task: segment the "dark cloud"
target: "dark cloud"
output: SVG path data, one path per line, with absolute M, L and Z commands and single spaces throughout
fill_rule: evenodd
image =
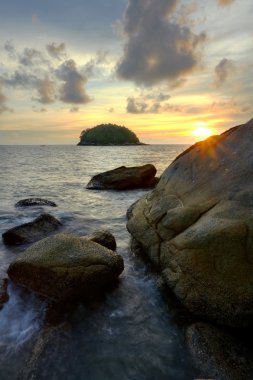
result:
M 86 93 L 85 88 L 87 81 L 86 76 L 81 74 L 77 69 L 76 64 L 74 60 L 68 60 L 63 63 L 57 71 L 57 75 L 60 80 L 65 81 L 60 90 L 60 98 L 63 102 L 68 103 L 84 104 L 92 100 Z
M 126 41 L 124 48 L 124 53 L 116 68 L 117 75 L 123 79 L 134 81 L 136 84 L 148 86 L 157 84 L 163 81 L 174 80 L 181 76 L 189 73 L 195 68 L 198 63 L 197 48 L 205 39 L 205 33 L 197 35 L 192 32 L 189 27 L 182 25 L 171 20 L 174 11 L 178 2 L 177 0 L 129 0 L 123 21 L 123 30 Z
M 216 78 L 215 83 L 217 87 L 219 87 L 223 85 L 227 80 L 230 75 L 235 71 L 235 65 L 233 61 L 226 58 L 224 58 L 219 62 L 215 68 L 215 72 Z
M 53 42 L 53 43 L 48 44 L 46 45 L 46 49 L 49 55 L 53 58 L 59 60 L 65 59 L 66 57 L 67 56 L 65 43 L 62 43 L 64 42 L 58 44 Z
M 25 48 L 22 54 L 20 55 L 19 60 L 20 64 L 26 66 L 28 66 L 39 65 L 48 63 L 43 54 L 43 53 L 33 48 Z
M 127 113 L 133 113 L 135 114 L 144 113 L 147 111 L 148 105 L 145 101 L 141 101 L 136 99 L 137 98 L 132 97 L 128 97 L 127 100 L 127 104 L 126 109 Z
M 223 6 L 227 6 L 232 4 L 235 0 L 218 0 L 219 5 Z
M 33 87 L 36 85 L 38 78 L 34 75 L 26 72 L 22 70 L 19 71 L 17 70 L 11 75 L 6 75 L 1 78 L 4 86 L 14 87 L 29 88 Z
M 43 104 L 49 104 L 54 102 L 55 100 L 55 90 L 56 86 L 55 82 L 51 80 L 46 76 L 45 75 L 44 79 L 40 80 L 37 81 L 37 89 L 39 96 L 40 97 L 36 99 L 37 101 Z

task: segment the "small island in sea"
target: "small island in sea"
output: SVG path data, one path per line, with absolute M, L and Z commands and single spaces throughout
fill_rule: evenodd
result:
M 86 146 L 93 145 L 91 146 L 112 145 L 147 145 L 140 142 L 138 138 L 134 132 L 125 127 L 114 124 L 108 123 L 110 124 L 101 124 L 94 127 L 83 130 L 80 136 L 80 141 L 77 145 L 82 146 Z

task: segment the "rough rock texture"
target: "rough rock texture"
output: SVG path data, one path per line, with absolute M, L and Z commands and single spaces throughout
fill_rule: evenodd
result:
M 7 292 L 8 284 L 8 279 L 6 278 L 2 279 L 0 279 L 0 310 L 3 306 L 3 304 L 5 304 L 9 299 L 8 290 Z
M 97 243 L 113 251 L 116 251 L 116 242 L 115 238 L 110 231 L 103 229 L 101 229 L 96 231 L 91 235 L 87 236 L 88 239 Z
M 59 326 L 45 329 L 41 332 L 36 340 L 27 360 L 19 372 L 16 380 L 38 380 L 36 379 L 45 380 L 43 379 L 57 380 L 66 376 L 66 367 L 69 361 L 69 349 L 72 337 L 71 335 L 71 331 L 68 325 L 63 323 Z
M 127 167 L 123 166 L 100 174 L 94 176 L 90 181 L 87 186 L 88 189 L 109 190 L 126 190 L 140 188 L 149 188 L 153 187 L 157 184 L 158 180 L 155 176 L 156 172 L 156 168 L 150 164 L 136 167 Z
M 252 351 L 247 348 L 240 340 L 229 333 L 221 330 L 209 324 L 200 322 L 192 325 L 187 329 L 186 335 L 188 345 L 196 367 L 202 372 L 202 377 L 220 380 L 253 380 L 253 374 Z
M 156 188 L 132 206 L 128 212 L 128 229 L 143 250 L 162 272 L 167 283 L 186 307 L 192 312 L 224 324 L 237 325 L 246 325 L 253 322 L 253 119 L 246 124 L 234 128 L 218 136 L 214 136 L 193 146 L 179 156 L 164 172 Z
M 58 234 L 51 237 L 41 240 L 30 247 L 13 262 L 9 265 L 8 274 L 12 281 L 18 284 L 28 288 L 44 296 L 57 300 L 73 300 L 89 298 L 99 293 L 104 293 L 106 287 L 115 282 L 124 268 L 123 260 L 121 256 L 114 252 L 88 239 L 66 234 Z
M 14 245 L 29 244 L 37 241 L 44 238 L 50 234 L 56 231 L 62 226 L 61 222 L 49 214 L 43 214 L 34 220 L 34 221 L 12 228 L 1 235 L 5 244 L 10 245 Z
M 23 207 L 40 206 L 46 206 L 57 207 L 57 206 L 54 202 L 39 198 L 28 198 L 30 199 L 26 199 L 18 201 L 15 205 L 15 207 Z

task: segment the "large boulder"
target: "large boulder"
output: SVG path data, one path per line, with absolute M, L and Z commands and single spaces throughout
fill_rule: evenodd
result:
M 57 207 L 57 205 L 55 203 L 55 202 L 40 198 L 29 198 L 27 199 L 21 200 L 16 203 L 15 206 L 16 207 L 27 207 L 42 206 L 46 206 Z
M 164 172 L 156 188 L 137 202 L 128 212 L 128 230 L 139 244 L 144 252 L 161 271 L 167 284 L 173 289 L 175 294 L 190 311 L 196 314 L 224 324 L 235 325 L 246 325 L 253 322 L 253 182 L 253 119 L 247 123 L 234 128 L 218 136 L 214 136 L 189 148 L 177 158 Z
M 39 241 L 28 248 L 25 252 L 20 254 L 16 260 L 9 265 L 8 274 L 12 281 L 38 293 L 46 297 L 58 300 L 68 300 L 73 301 L 81 299 L 90 298 L 100 293 L 104 293 L 105 289 L 114 283 L 124 268 L 123 260 L 120 255 L 86 238 L 65 234 L 58 234 Z
M 87 189 L 108 190 L 126 190 L 140 188 L 150 188 L 155 186 L 158 180 L 155 176 L 156 172 L 156 168 L 150 164 L 146 164 L 146 165 L 134 167 L 127 167 L 123 166 L 94 176 L 87 185 Z
M 44 238 L 56 231 L 62 226 L 62 223 L 50 214 L 43 214 L 31 222 L 20 225 L 15 227 L 8 230 L 4 233 L 2 235 L 3 240 L 6 245 L 14 245 L 29 244 L 35 242 Z

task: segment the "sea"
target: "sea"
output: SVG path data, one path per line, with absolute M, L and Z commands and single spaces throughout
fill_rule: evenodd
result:
M 187 146 L 183 145 L 155 145 L 108 147 L 45 145 L 47 146 L 0 146 L 0 230 L 1 234 L 10 228 L 33 220 L 41 214 L 47 212 L 59 219 L 63 223 L 62 232 L 85 236 L 100 228 L 109 229 L 115 236 L 117 243 L 117 250 L 124 258 L 125 267 L 117 287 L 107 294 L 105 298 L 94 307 L 79 305 L 68 316 L 68 325 L 71 333 L 64 351 L 60 350 L 54 356 L 42 351 L 44 363 L 43 370 L 36 374 L 36 365 L 33 379 L 66 380 L 191 380 L 197 377 L 199 371 L 194 368 L 185 341 L 185 315 L 171 295 L 165 291 L 157 274 L 140 258 L 131 251 L 130 236 L 126 229 L 126 212 L 129 207 L 149 190 L 113 191 L 87 190 L 86 186 L 93 175 L 122 166 L 135 166 L 150 163 L 155 165 L 159 177 L 164 170 Z M 9 287 L 10 299 L 0 312 L 0 380 L 22 379 L 22 371 L 34 358 L 34 343 L 44 330 L 45 302 L 36 295 L 23 290 L 10 282 Z M 0 278 L 6 277 L 9 264 L 21 253 L 24 247 L 8 247 L 0 240 Z M 54 201 L 59 207 L 15 208 L 14 204 L 23 198 L 38 197 Z M 40 353 L 35 353 L 39 357 Z

